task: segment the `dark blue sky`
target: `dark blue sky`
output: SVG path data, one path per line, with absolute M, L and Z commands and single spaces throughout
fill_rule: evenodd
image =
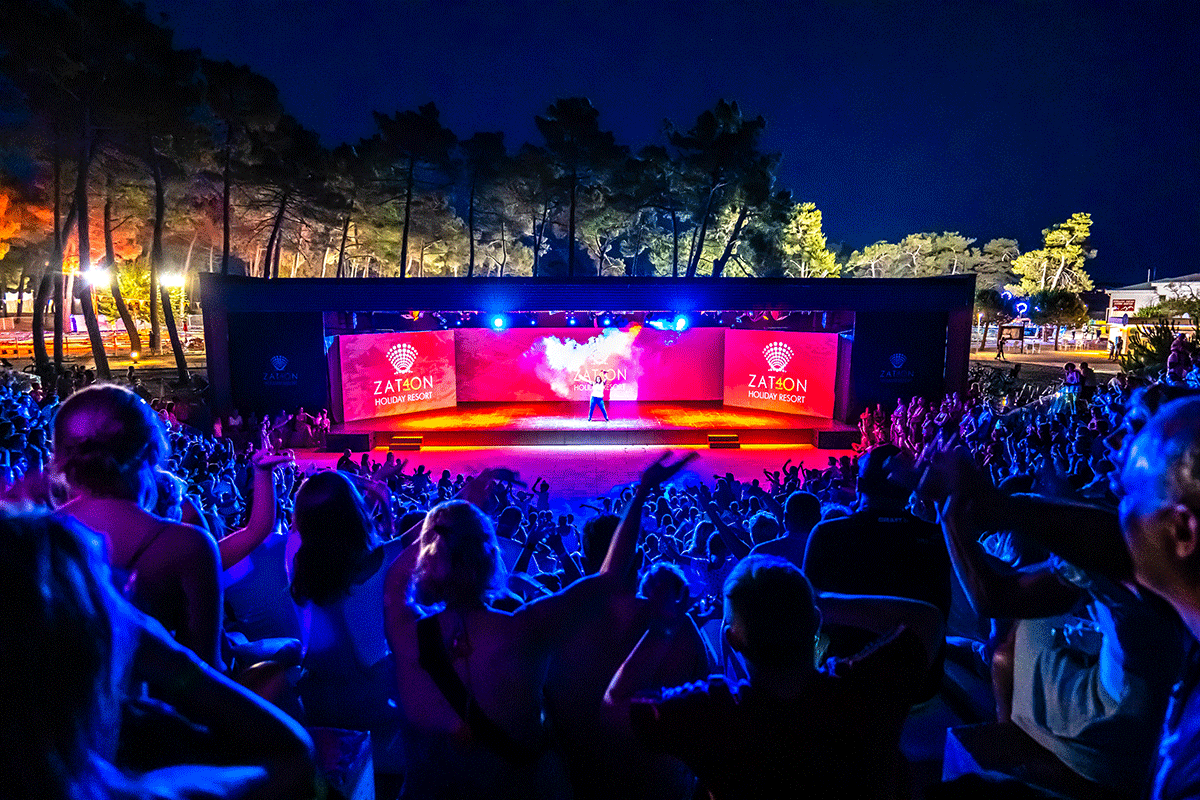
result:
M 601 123 L 633 148 L 660 140 L 663 118 L 685 127 L 720 98 L 739 101 L 744 113 L 768 119 L 765 149 L 783 153 L 779 183 L 822 209 L 828 238 L 854 248 L 920 231 L 956 230 L 980 240 L 1011 235 L 1025 250 L 1040 246 L 1040 230 L 1080 210 L 1093 214 L 1094 278 L 1119 284 L 1143 280 L 1150 266 L 1162 277 L 1197 271 L 1191 256 L 1200 235 L 1200 4 L 1177 2 L 926 2 L 663 0 L 531 2 L 524 0 L 147 0 L 152 18 L 165 11 L 180 47 L 200 47 L 207 57 L 248 64 L 278 84 L 287 110 L 333 145 L 372 134 L 372 109 L 389 113 L 435 101 L 446 124 L 462 138 L 481 130 L 504 130 L 509 148 L 539 139 L 532 118 L 558 97 L 586 95 L 601 112 Z

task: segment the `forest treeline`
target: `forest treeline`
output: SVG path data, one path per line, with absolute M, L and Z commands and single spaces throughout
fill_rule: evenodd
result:
M 442 123 L 436 104 L 375 115 L 373 136 L 330 148 L 286 111 L 272 82 L 251 70 L 174 47 L 171 30 L 148 19 L 143 7 L 120 0 L 17 0 L 0 28 L 0 274 L 5 292 L 18 292 L 18 313 L 32 313 L 38 365 L 52 360 L 43 340 L 47 314 L 54 310 L 54 361 L 61 361 L 62 317 L 76 299 L 97 342 L 95 309 L 123 320 L 135 349 L 141 346 L 134 319 L 150 319 L 149 349 L 159 350 L 164 326 L 184 372 L 174 308 L 193 302 L 194 275 L 203 270 L 268 278 L 316 277 L 675 276 L 909 277 L 976 272 L 980 287 L 1000 289 L 1015 279 L 1023 255 L 1012 238 L 981 243 L 955 232 L 921 233 L 852 251 L 826 243 L 820 209 L 775 180 L 781 155 L 762 150 L 765 120 L 724 99 L 692 120 L 663 122 L 661 140 L 636 147 L 618 141 L 587 98 L 557 98 L 535 121 L 542 141 L 513 145 L 499 132 L 452 131 Z M 1041 278 L 1041 289 L 1065 289 L 1082 264 L 1061 270 L 1061 286 Z M 1054 254 L 1045 249 L 1028 271 L 1046 273 Z

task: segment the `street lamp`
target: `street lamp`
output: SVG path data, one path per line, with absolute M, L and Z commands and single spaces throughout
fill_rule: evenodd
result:
M 107 287 L 111 285 L 112 274 L 108 269 L 98 268 L 93 268 L 83 272 L 83 277 L 91 287 Z

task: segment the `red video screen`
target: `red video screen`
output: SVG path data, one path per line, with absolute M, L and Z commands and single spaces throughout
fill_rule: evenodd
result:
M 724 404 L 786 413 L 833 417 L 837 364 L 837 334 L 730 329 L 726 332 L 724 355 Z
M 338 336 L 344 417 L 346 421 L 401 414 L 453 406 L 457 403 L 455 365 L 455 337 L 452 331 L 365 334 Z
M 726 331 L 721 328 L 695 328 L 680 332 L 637 326 L 626 328 L 515 328 L 498 331 L 487 329 L 458 329 L 455 355 L 458 377 L 458 400 L 483 402 L 588 400 L 592 381 L 600 373 L 611 383 L 607 399 L 614 401 L 719 401 L 722 397 L 721 363 Z

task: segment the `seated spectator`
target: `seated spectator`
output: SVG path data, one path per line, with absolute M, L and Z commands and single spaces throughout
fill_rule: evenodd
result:
M 941 642 L 942 625 L 939 610 L 922 603 L 898 598 L 815 595 L 810 584 L 793 564 L 770 556 L 749 556 L 738 565 L 725 585 L 724 632 L 733 647 L 746 657 L 750 680 L 731 684 L 721 675 L 704 682 L 648 693 L 638 691 L 651 680 L 678 627 L 678 618 L 659 621 L 648 630 L 612 679 L 606 701 L 619 707 L 628 704 L 631 722 L 648 747 L 678 756 L 695 771 L 710 798 L 804 797 L 809 798 L 892 798 L 906 796 L 898 746 L 901 725 Z M 857 657 L 815 666 L 814 641 L 822 621 L 864 627 L 884 637 Z
M 1121 504 L 1122 527 L 1137 581 L 1171 604 L 1189 633 L 1186 638 L 1187 656 L 1181 676 L 1172 692 L 1154 766 L 1151 793 L 1152 800 L 1173 800 L 1200 796 L 1200 644 L 1200 514 L 1200 477 L 1195 466 L 1200 462 L 1200 399 L 1194 398 L 1171 402 L 1159 412 L 1134 440 L 1120 479 L 1124 494 Z
M 951 604 L 951 564 L 937 526 L 917 519 L 904 508 L 909 492 L 887 478 L 891 460 L 901 452 L 892 445 L 884 445 L 868 452 L 859 458 L 858 508 L 848 517 L 821 522 L 811 532 L 802 569 L 818 590 L 851 594 L 898 596 L 930 603 L 942 611 L 944 623 L 948 618 Z M 848 656 L 862 648 L 864 641 L 852 631 L 844 632 L 830 629 L 831 653 Z M 930 675 L 923 698 L 931 697 L 939 690 L 941 670 L 939 665 Z
M 1179 632 L 1160 600 L 1135 584 L 1116 516 L 1103 509 L 1027 495 L 1002 496 L 980 479 L 966 453 L 945 448 L 935 459 L 936 483 L 946 487 L 948 498 L 941 510 L 942 525 L 960 580 L 974 609 L 982 616 L 1016 620 L 1012 651 L 1012 721 L 1074 772 L 1106 789 L 1134 795 L 1143 791 L 1169 690 L 1183 660 Z M 976 539 L 981 527 L 1012 531 L 1035 538 L 1054 555 L 1050 560 L 1016 569 L 985 552 Z M 1099 635 L 1099 646 L 1088 648 L 1069 635 L 1064 615 L 1078 616 Z
M 793 492 L 787 498 L 783 511 L 784 535 L 757 545 L 751 551 L 751 555 L 770 555 L 785 559 L 798 567 L 802 567 L 809 536 L 812 530 L 821 520 L 821 504 L 816 496 L 807 492 Z
M 404 552 L 389 571 L 385 600 L 388 641 L 395 655 L 401 711 L 406 724 L 407 766 L 404 790 L 405 797 L 532 797 L 554 784 L 551 760 L 546 758 L 542 691 L 548 662 L 574 630 L 601 611 L 605 599 L 624 584 L 633 563 L 642 507 L 653 488 L 670 478 L 694 457 L 694 453 L 669 465 L 664 457 L 644 471 L 635 496 L 619 525 L 600 570 L 549 596 L 528 603 L 511 613 L 489 609 L 486 600 L 503 586 L 503 572 L 491 523 L 472 502 L 461 500 L 440 504 L 428 513 L 417 545 Z M 469 496 L 482 500 L 493 475 L 487 471 L 467 487 Z
M 13 800 L 74 800 L 78 798 L 218 800 L 237 798 L 306 798 L 315 795 L 312 743 L 302 729 L 278 711 L 205 666 L 192 653 L 177 646 L 157 624 L 132 609 L 113 591 L 99 541 L 78 526 L 55 516 L 0 512 L 0 579 L 6 597 L 0 608 L 0 735 L 4 745 L 0 760 L 5 782 L 4 796 Z M 144 684 L 217 740 L 233 766 L 175 765 L 139 774 L 115 767 L 123 694 Z

